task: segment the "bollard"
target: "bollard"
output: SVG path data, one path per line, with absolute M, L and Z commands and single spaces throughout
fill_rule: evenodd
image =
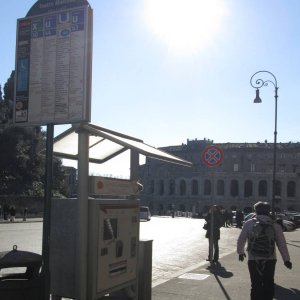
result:
M 138 282 L 138 299 L 141 300 L 151 300 L 152 292 L 152 245 L 153 241 L 151 240 L 140 240 L 139 243 L 139 251 Z

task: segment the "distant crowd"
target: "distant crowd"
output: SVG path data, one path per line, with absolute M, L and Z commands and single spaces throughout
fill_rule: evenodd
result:
M 14 205 L 8 206 L 10 205 L 4 204 L 3 207 L 0 204 L 0 219 L 4 218 L 3 219 L 3 220 L 13 222 L 15 221 L 16 213 L 16 209 Z M 26 221 L 27 213 L 28 209 L 26 207 L 23 211 L 23 221 Z
M 223 220 L 223 226 L 226 227 L 231 227 L 235 225 L 236 227 L 241 228 L 242 228 L 243 223 L 244 219 L 244 215 L 242 211 L 240 210 L 235 211 L 235 213 L 231 212 L 233 211 L 229 211 L 226 209 L 221 209 L 221 212 Z

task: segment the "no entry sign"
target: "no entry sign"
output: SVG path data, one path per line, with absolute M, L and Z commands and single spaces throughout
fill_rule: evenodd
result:
M 212 167 L 217 166 L 222 163 L 224 156 L 223 150 L 220 147 L 216 146 L 209 146 L 205 148 L 202 153 L 202 160 L 205 165 Z

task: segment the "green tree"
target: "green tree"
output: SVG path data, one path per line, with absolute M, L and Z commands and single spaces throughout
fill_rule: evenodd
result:
M 4 86 L 4 98 L 2 95 L 2 91 L 0 87 L 0 124 L 5 125 L 9 125 L 12 123 L 13 113 L 13 105 L 14 85 L 14 76 L 15 72 L 13 71 L 10 76 L 10 78 L 9 78 Z
M 36 153 L 38 143 L 40 142 L 37 128 L 9 127 L 4 130 L 0 136 L 0 147 L 1 151 L 0 164 L 0 194 L 37 195 L 41 195 L 40 189 L 36 189 L 39 183 L 43 185 L 43 158 L 40 154 Z

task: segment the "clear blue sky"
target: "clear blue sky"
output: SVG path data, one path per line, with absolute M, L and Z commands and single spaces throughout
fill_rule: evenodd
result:
M 274 131 L 274 89 L 272 85 L 261 89 L 262 104 L 253 104 L 255 93 L 249 82 L 251 76 L 258 70 L 268 70 L 276 76 L 279 88 L 278 109 L 278 142 L 300 141 L 300 90 L 300 1 L 296 0 L 171 0 L 89 0 L 94 13 L 93 58 L 92 123 L 139 138 L 156 147 L 186 143 L 187 139 L 201 139 L 205 137 L 218 142 L 254 142 L 267 140 L 273 143 Z M 11 0 L 2 5 L 0 22 L 2 30 L 0 82 L 3 86 L 14 67 L 15 51 L 16 20 L 25 16 L 35 1 L 23 0 Z M 56 133 L 60 133 L 65 127 L 56 126 Z M 204 6 L 216 3 L 216 7 Z

